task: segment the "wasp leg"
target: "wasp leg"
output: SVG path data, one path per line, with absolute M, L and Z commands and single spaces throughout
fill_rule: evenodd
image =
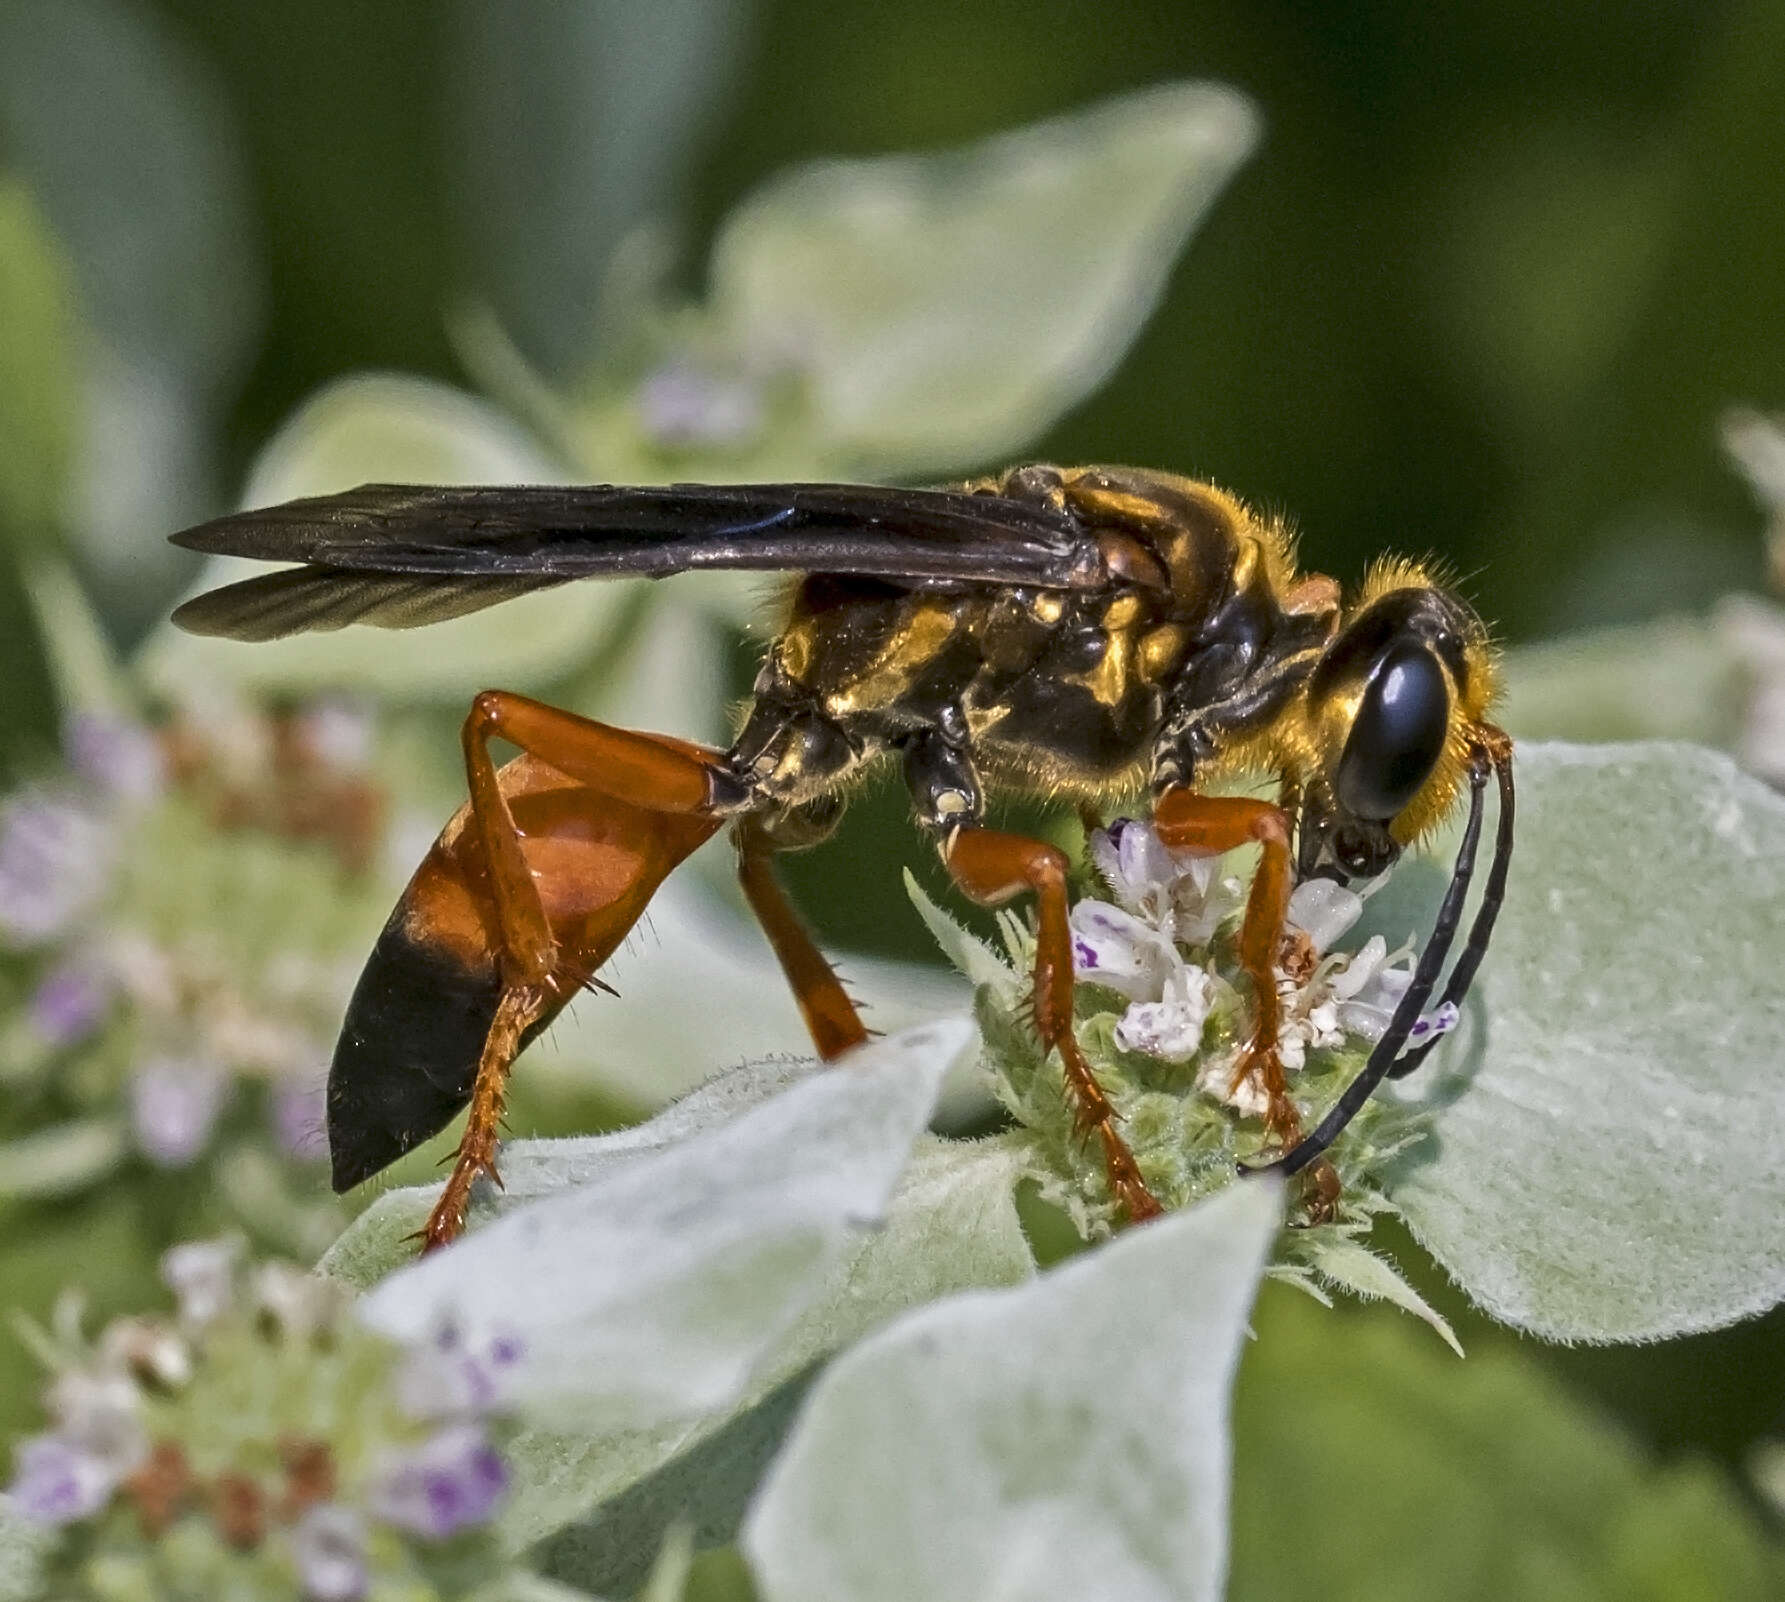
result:
M 449 1178 L 421 1233 L 423 1254 L 451 1243 L 463 1230 L 474 1183 L 485 1173 L 497 1184 L 501 1183 L 495 1161 L 509 1072 L 525 1033 L 547 1008 L 546 991 L 535 986 L 505 989 L 481 1052 L 465 1127 Z
M 528 1027 L 563 1003 L 565 989 L 580 983 L 583 975 L 561 972 L 556 941 L 488 744 L 499 736 L 593 791 L 647 811 L 683 814 L 715 812 L 746 794 L 715 754 L 668 739 L 606 726 L 507 692 L 485 691 L 476 698 L 462 730 L 473 825 L 489 868 L 489 896 L 498 932 L 503 990 L 478 1063 L 466 1125 L 448 1181 L 422 1232 L 424 1252 L 447 1244 L 461 1232 L 472 1187 L 480 1174 L 492 1174 L 507 1076 Z
M 1239 1059 L 1231 1087 L 1235 1090 L 1249 1078 L 1266 1099 L 1265 1125 L 1270 1134 L 1288 1146 L 1300 1138 L 1299 1114 L 1289 1096 L 1279 1051 L 1280 1008 L 1275 975 L 1276 958 L 1284 936 L 1290 887 L 1290 817 L 1280 806 L 1250 798 L 1204 796 L 1176 786 L 1163 792 L 1154 803 L 1154 824 L 1161 841 L 1170 848 L 1214 855 L 1256 841 L 1262 848 L 1240 932 L 1238 956 L 1256 991 L 1253 1033 Z
M 1074 984 L 1066 889 L 1067 859 L 1056 847 L 1024 837 L 980 828 L 959 828 L 944 839 L 943 859 L 956 884 L 971 898 L 984 904 L 998 904 L 1027 889 L 1037 896 L 1038 924 L 1034 978 L 1034 1019 L 1044 1050 L 1059 1049 L 1067 1091 L 1081 1133 L 1095 1132 L 1101 1141 L 1111 1189 L 1134 1222 L 1159 1215 L 1161 1208 L 1148 1189 L 1129 1148 L 1118 1131 L 1116 1114 L 1077 1044 L 1072 1029 Z
M 743 819 L 734 830 L 740 882 L 749 905 L 769 941 L 796 1000 L 820 1059 L 829 1062 L 866 1040 L 868 1034 L 853 1003 L 826 958 L 811 939 L 776 878 L 771 860 L 777 844 L 758 819 Z
M 649 811 L 688 814 L 720 810 L 724 801 L 741 801 L 746 793 L 714 754 L 659 737 L 605 725 L 512 693 L 492 690 L 479 693 L 461 731 L 474 820 L 491 870 L 491 890 L 499 921 L 506 978 L 510 984 L 552 986 L 555 943 L 489 750 L 490 739 L 502 738 L 597 792 Z

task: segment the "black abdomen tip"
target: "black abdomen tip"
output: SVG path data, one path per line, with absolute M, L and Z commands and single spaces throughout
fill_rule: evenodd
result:
M 400 905 L 381 933 L 349 1003 L 328 1079 L 327 1122 L 333 1189 L 340 1193 L 367 1179 L 444 1128 L 470 1098 L 477 1066 L 503 987 L 495 966 L 469 967 L 448 950 L 416 940 L 409 930 L 405 907 Z

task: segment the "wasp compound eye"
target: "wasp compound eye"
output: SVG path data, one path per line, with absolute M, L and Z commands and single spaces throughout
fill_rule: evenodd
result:
M 1431 652 L 1420 644 L 1400 643 L 1385 651 L 1368 681 L 1338 769 L 1336 785 L 1339 802 L 1357 818 L 1386 822 L 1409 804 L 1431 774 L 1444 747 L 1449 723 L 1449 693 L 1443 670 Z

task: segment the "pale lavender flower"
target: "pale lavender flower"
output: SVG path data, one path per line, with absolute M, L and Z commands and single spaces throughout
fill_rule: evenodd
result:
M 657 446 L 670 449 L 704 445 L 736 445 L 754 438 L 762 428 L 765 412 L 759 383 L 749 377 L 717 373 L 684 358 L 676 358 L 647 376 L 637 389 L 636 402 L 641 425 Z
M 47 1047 L 60 1050 L 86 1039 L 100 1026 L 111 1006 L 115 991 L 115 979 L 104 965 L 82 956 L 57 963 L 37 984 L 26 1006 L 32 1030 Z
M 427 1420 L 477 1417 L 498 1408 L 505 1399 L 508 1382 L 525 1352 L 521 1340 L 508 1334 L 491 1334 L 472 1341 L 451 1323 L 442 1325 L 428 1341 L 413 1350 L 396 1376 L 395 1393 L 399 1406 L 413 1418 Z
M 388 1524 L 426 1539 L 443 1540 L 491 1518 L 507 1487 L 507 1469 L 477 1424 L 450 1424 L 413 1450 L 390 1460 L 369 1491 L 373 1514 Z
M 1167 1062 L 1186 1062 L 1196 1054 L 1202 1043 L 1205 1026 L 1215 998 L 1215 982 L 1207 970 L 1180 964 L 1167 976 L 1160 1001 L 1134 1003 L 1128 1007 L 1114 1029 L 1115 1042 L 1125 1050 L 1144 1053 Z
M 270 1122 L 279 1145 L 290 1157 L 315 1158 L 326 1154 L 325 1118 L 326 1112 L 326 1083 L 321 1075 L 292 1077 L 275 1083 L 271 1095 Z
M 169 1249 L 160 1260 L 160 1274 L 175 1295 L 181 1326 L 189 1330 L 203 1329 L 229 1310 L 235 1299 L 237 1265 L 244 1245 L 238 1236 L 227 1236 L 216 1240 L 187 1242 Z
M 95 810 L 75 800 L 42 789 L 19 793 L 0 805 L 0 942 L 22 948 L 49 944 L 66 934 L 103 894 L 109 879 L 113 844 L 107 823 Z
M 1083 900 L 1070 909 L 1070 923 L 1076 975 L 1083 980 L 1107 987 L 1135 1001 L 1152 1001 L 1160 998 L 1167 975 L 1182 964 L 1170 937 L 1125 909 L 1098 900 Z
M 290 1544 L 306 1602 L 357 1602 L 367 1594 L 370 1582 L 363 1520 L 357 1512 L 339 1505 L 324 1503 L 309 1508 L 294 1528 Z
M 212 1063 L 169 1056 L 156 1056 L 142 1063 L 133 1073 L 130 1085 L 131 1122 L 138 1147 L 153 1163 L 166 1168 L 187 1167 L 204 1152 L 230 1087 L 228 1077 Z
M 100 1457 L 53 1433 L 22 1440 L 15 1449 L 14 1478 L 7 1488 L 8 1499 L 23 1519 L 38 1525 L 61 1526 L 87 1518 L 107 1505 L 120 1480 L 113 1466 Z
M 158 798 L 165 780 L 165 765 L 160 745 L 149 730 L 130 720 L 83 713 L 70 720 L 63 742 L 71 765 L 80 776 L 115 801 L 136 807 Z

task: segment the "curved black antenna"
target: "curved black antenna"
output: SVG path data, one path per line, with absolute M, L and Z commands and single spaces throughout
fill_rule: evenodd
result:
M 1274 1172 L 1293 1176 L 1321 1156 L 1350 1122 L 1388 1074 L 1416 1022 L 1443 967 L 1465 905 L 1482 826 L 1489 757 L 1486 749 L 1479 749 L 1471 765 L 1471 808 L 1449 886 L 1435 921 L 1433 931 L 1385 1033 L 1376 1044 L 1364 1066 L 1314 1130 L 1280 1159 L 1256 1166 L 1241 1165 L 1242 1174 Z
M 1515 803 L 1510 744 L 1494 752 L 1500 804 L 1494 858 L 1484 889 L 1483 897 L 1464 949 L 1458 959 L 1439 1005 L 1462 1006 L 1480 963 L 1485 954 L 1504 898 L 1513 844 Z M 1415 1071 L 1443 1036 L 1438 1034 L 1399 1057 L 1388 1070 L 1388 1077 L 1398 1081 Z

